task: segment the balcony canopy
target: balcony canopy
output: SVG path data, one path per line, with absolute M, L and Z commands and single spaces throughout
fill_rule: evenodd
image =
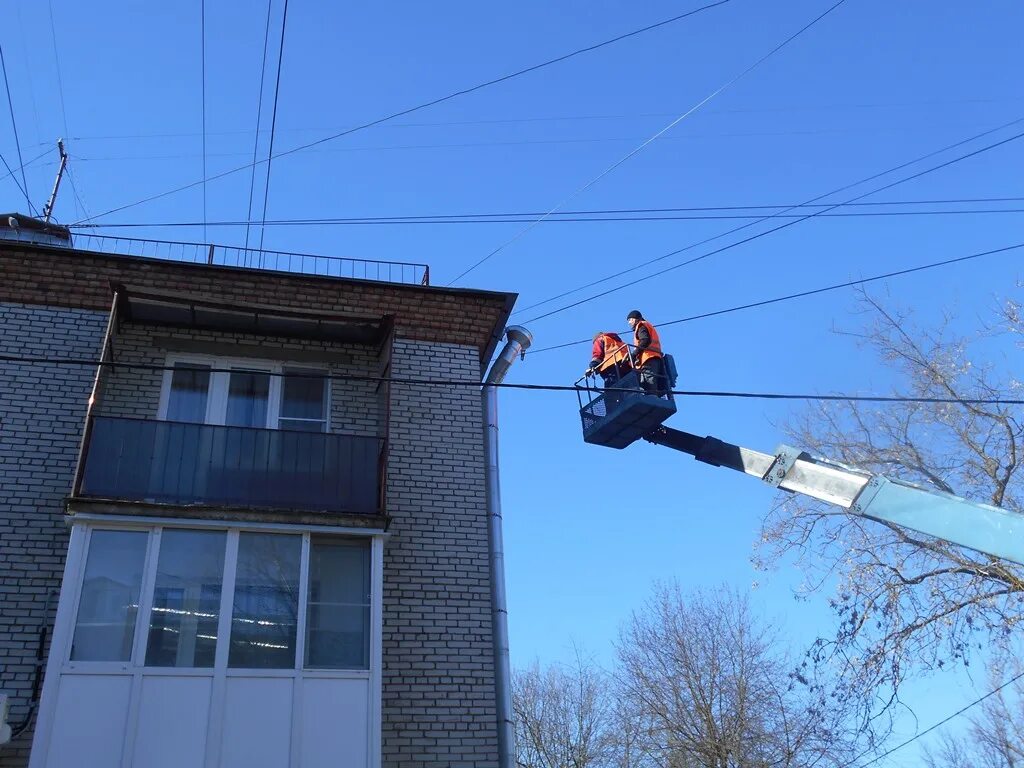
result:
M 311 339 L 376 346 L 382 346 L 393 326 L 393 318 L 389 314 L 375 317 L 340 315 L 309 310 L 295 310 L 253 303 L 239 304 L 225 304 L 200 300 L 188 295 L 137 290 L 129 286 L 115 285 L 119 299 L 117 310 L 120 320 L 175 327 Z

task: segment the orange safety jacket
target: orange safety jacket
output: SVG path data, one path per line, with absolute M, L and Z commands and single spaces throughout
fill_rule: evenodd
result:
M 628 349 L 626 345 L 616 333 L 600 333 L 595 340 L 593 348 L 593 360 L 601 359 L 596 368 L 600 373 L 624 363 L 629 366 L 630 360 Z
M 650 338 L 650 342 L 648 346 L 642 349 L 637 349 L 637 366 L 643 366 L 648 360 L 660 358 L 663 356 L 660 339 L 656 330 L 652 324 L 645 320 L 639 320 L 634 329 L 634 346 L 637 348 L 640 342 L 639 334 L 640 328 L 645 328 L 649 334 Z

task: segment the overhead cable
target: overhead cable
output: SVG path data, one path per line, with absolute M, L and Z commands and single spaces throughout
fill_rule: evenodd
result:
M 846 288 L 950 265 L 1023 248 L 1024 242 L 1000 248 L 894 271 L 866 278 L 857 279 L 759 301 L 748 303 L 668 321 L 660 321 L 656 323 L 658 328 L 732 313 L 765 306 Z M 590 337 L 547 347 L 531 349 L 529 354 L 536 354 L 592 342 Z
M 525 235 L 563 206 L 596 184 L 602 179 L 636 155 L 653 142 L 729 88 L 791 42 L 820 21 L 846 1 L 838 0 L 833 5 L 800 29 L 788 37 L 739 73 L 678 116 L 631 151 L 558 203 L 549 211 L 535 220 L 466 269 L 447 284 L 451 286 Z
M 867 768 L 907 746 L 963 714 L 974 707 L 1000 692 L 1012 684 L 1024 678 L 1024 672 L 1021 672 L 987 693 L 975 699 L 960 709 L 883 753 L 862 764 L 857 768 Z M 852 768 L 867 753 L 863 753 L 848 763 L 844 764 L 841 768 Z
M 445 95 L 344 130 L 323 138 L 278 153 L 273 159 L 287 156 L 390 121 L 396 118 L 443 103 L 480 90 L 537 71 L 580 55 L 594 51 L 621 41 L 665 26 L 729 2 L 731 0 L 717 0 L 711 3 L 664 20 L 592 45 L 576 50 L 516 71 Z M 213 181 L 249 168 L 248 164 L 133 202 L 75 222 L 79 224 L 99 218 L 189 189 L 208 181 Z
M 157 222 L 69 225 L 75 229 L 160 228 L 211 226 L 209 227 L 276 226 L 376 225 L 381 226 L 432 225 L 475 225 L 523 223 L 521 218 L 479 218 L 463 219 L 451 217 L 423 218 L 370 218 L 318 218 L 261 220 L 193 221 Z M 636 216 L 604 216 L 564 217 L 549 219 L 544 223 L 634 223 L 680 221 L 746 220 L 760 218 L 760 214 L 691 214 L 686 215 Z M 933 216 L 1024 213 L 1024 208 L 975 208 L 971 209 L 954 209 L 823 213 L 819 218 L 860 218 Z M 802 218 L 803 214 L 781 214 L 775 218 L 784 219 Z
M 252 217 L 252 207 L 257 163 L 256 159 L 258 150 L 264 86 L 272 4 L 272 0 L 268 0 L 262 61 L 260 82 L 258 96 L 258 106 L 256 120 L 256 128 L 254 134 L 254 146 L 252 155 L 250 187 L 247 214 L 244 249 L 248 250 L 249 244 L 250 228 Z
M 578 286 L 517 310 L 512 315 L 517 315 L 638 270 L 642 268 L 749 228 L 792 210 L 798 206 L 790 206 L 785 209 L 696 242 L 654 258 Z M 974 135 L 926 154 L 812 198 L 799 205 L 811 205 L 827 198 L 916 164 L 930 158 L 1018 124 L 1024 122 L 1024 116 Z M 836 207 L 853 204 L 866 195 L 861 195 L 837 204 L 829 203 L 818 214 L 831 210 Z M 732 244 L 713 253 L 720 252 L 757 238 L 750 238 Z M 760 233 L 758 237 L 777 231 L 780 227 Z M 868 195 L 881 191 L 884 187 L 871 191 Z M 684 262 L 681 266 L 692 262 Z
M 718 248 L 682 262 L 628 282 L 608 289 L 531 318 L 527 323 L 555 315 L 593 300 L 655 278 L 688 265 L 695 263 L 733 248 L 818 216 L 840 207 L 844 203 L 837 203 L 827 208 L 806 215 Z M 941 169 L 953 164 L 999 147 L 1024 136 L 1023 132 L 957 157 L 856 196 L 844 202 L 854 202 Z M 668 255 L 674 255 L 693 247 L 687 246 Z M 775 218 L 778 214 L 772 214 L 769 218 Z
M 908 396 L 782 393 L 737 391 L 691 390 L 671 390 L 672 396 L 781 400 L 874 402 L 879 403 L 915 403 L 989 405 L 1024 405 L 1024 398 L 997 397 L 991 398 L 951 398 Z M 384 383 L 420 387 L 479 387 L 485 385 L 481 380 L 455 379 L 426 379 L 355 374 L 302 372 L 296 371 L 282 372 L 260 371 L 269 376 L 334 381 L 358 381 Z M 0 355 L 0 363 L 27 365 L 39 364 L 66 367 L 98 367 L 114 369 L 161 371 L 181 370 L 175 366 L 140 363 L 126 363 L 104 360 L 31 356 Z M 503 382 L 487 386 L 531 391 L 574 392 L 593 391 L 598 388 L 575 385 L 521 384 Z M 202 369 L 211 373 L 229 373 L 238 369 L 210 367 Z
M 205 47 L 205 0 L 201 0 L 201 110 L 202 132 L 202 176 L 205 180 L 207 175 L 206 116 L 206 88 Z M 207 239 L 206 223 L 207 215 L 207 187 L 205 181 L 202 186 L 203 228 L 203 238 Z
M 265 185 L 265 189 L 261 220 L 266 221 L 266 217 L 271 177 L 271 164 L 274 157 L 273 153 L 276 125 L 276 120 L 278 104 L 285 38 L 288 7 L 288 0 L 284 0 L 284 5 L 281 26 L 281 32 L 272 113 Z M 265 227 L 261 226 L 259 251 L 263 250 Z
M 29 213 L 35 215 L 35 210 L 32 206 L 32 201 L 29 197 L 29 181 L 25 175 L 25 161 L 22 157 L 22 143 L 17 136 L 17 124 L 14 120 L 14 102 L 10 96 L 10 84 L 7 80 L 7 63 L 3 55 L 3 46 L 0 44 L 0 67 L 3 71 L 3 81 L 4 87 L 7 91 L 7 105 L 10 111 L 10 126 L 14 133 L 14 146 L 17 151 L 17 161 L 19 165 L 19 170 L 22 171 L 22 190 L 25 194 L 25 201 L 29 206 Z M 10 171 L 10 166 L 7 166 L 7 170 Z M 4 161 L 5 167 L 8 163 Z

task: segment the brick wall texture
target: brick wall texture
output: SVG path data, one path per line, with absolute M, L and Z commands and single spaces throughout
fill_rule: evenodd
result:
M 476 387 L 429 388 L 395 385 L 391 386 L 387 504 L 392 520 L 384 556 L 382 739 L 383 765 L 417 768 L 492 767 L 498 765 L 482 422 L 479 391 Z M 14 695 L 13 721 L 21 720 L 30 693 L 37 636 L 48 592 L 58 587 L 67 543 L 61 505 L 70 488 L 93 372 L 92 368 L 0 364 L 0 688 Z M 63 261 L 44 262 L 13 288 L 0 282 L 0 300 L 31 293 L 32 303 L 0 303 L 0 353 L 94 359 L 99 353 L 110 295 L 48 301 L 62 290 Z M 396 294 L 411 301 L 404 326 L 398 318 L 391 372 L 396 377 L 477 379 L 492 330 L 480 328 L 503 317 L 491 297 L 447 305 L 451 297 Z M 252 352 L 261 349 L 339 352 L 323 343 L 142 326 L 125 323 L 115 343 L 118 360 L 163 364 L 167 353 L 160 340 L 173 339 L 173 347 L 193 342 L 236 344 Z M 376 383 L 335 382 L 332 386 L 332 429 L 375 434 L 381 421 Z M 161 385 L 159 372 L 119 373 L 107 386 L 102 407 L 107 413 L 154 417 Z M 422 339 L 439 322 L 457 322 L 464 312 L 476 312 L 472 333 L 464 328 L 457 344 Z M 379 374 L 376 354 L 351 346 L 351 360 L 330 363 L 333 371 Z M 0 768 L 25 766 L 31 733 L 0 751 Z M 369 292 L 350 307 L 374 314 L 405 311 L 393 296 L 384 307 Z M 419 316 L 416 300 L 444 308 L 440 319 Z M 258 274 L 243 292 L 263 298 L 268 285 Z M 339 306 L 306 297 L 307 305 L 342 311 Z M 232 280 L 210 289 L 223 295 L 235 290 Z M 207 299 L 205 285 L 197 285 L 193 294 Z M 0 251 L 0 269 L 10 254 Z M 79 308 L 59 306 L 77 300 Z M 485 306 L 491 319 L 479 319 Z
M 87 402 L 93 382 L 94 369 L 51 365 L 22 365 L 0 362 L 0 688 L 12 696 L 11 720 L 17 724 L 25 716 L 32 689 L 39 628 L 45 620 L 52 620 L 56 607 L 56 593 L 51 600 L 49 618 L 45 615 L 48 593 L 59 589 L 67 544 L 67 529 L 62 518 L 62 500 L 70 492 Z M 68 358 L 97 358 L 107 320 L 107 313 L 74 309 L 54 309 L 0 303 L 0 354 Z M 30 730 L 11 745 L 0 747 L 0 768 L 26 765 L 31 736 Z

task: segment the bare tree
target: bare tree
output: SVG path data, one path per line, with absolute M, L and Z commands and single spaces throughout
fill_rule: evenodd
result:
M 1021 768 L 1024 764 L 1024 682 L 1017 680 L 986 699 L 980 706 L 980 713 L 972 717 L 966 733 L 960 736 L 946 736 L 938 748 L 925 750 L 925 761 L 928 768 Z M 1013 661 L 1011 676 L 999 666 L 989 669 L 989 681 L 993 690 L 1000 688 L 1006 680 L 1019 676 L 1024 670 L 1021 662 Z
M 765 520 L 760 554 L 764 563 L 795 555 L 809 571 L 809 590 L 838 587 L 832 604 L 840 619 L 837 632 L 814 646 L 813 658 L 839 664 L 849 698 L 858 698 L 867 723 L 899 701 L 899 686 L 911 671 L 937 670 L 951 663 L 970 664 L 971 652 L 982 642 L 996 660 L 1006 651 L 1009 635 L 1024 615 L 1024 568 L 892 525 L 873 522 L 794 496 L 782 501 Z M 890 309 L 863 292 L 860 297 L 867 321 L 863 331 L 854 335 L 896 376 L 895 391 L 917 397 L 951 399 L 957 402 L 870 404 L 848 401 L 813 405 L 789 427 L 790 438 L 812 453 L 1012 510 L 1022 510 L 1022 488 L 1018 470 L 1024 451 L 1024 411 L 1018 406 L 964 402 L 973 399 L 995 399 L 1013 392 L 1020 398 L 1021 384 L 998 352 L 1024 330 L 1018 305 L 1008 302 L 990 324 L 965 337 L 950 330 L 950 318 L 934 330 L 916 327 L 908 314 Z
M 619 638 L 620 696 L 630 701 L 632 710 L 646 728 L 647 750 L 658 765 L 668 768 L 800 768 L 835 765 L 850 757 L 852 745 L 841 708 L 834 706 L 825 687 L 812 682 L 810 673 L 794 672 L 792 663 L 780 648 L 772 628 L 754 618 L 747 599 L 727 590 L 683 596 L 678 586 L 659 588 L 643 613 L 636 614 Z
M 522 768 L 604 768 L 617 765 L 617 742 L 615 709 L 608 676 L 578 650 L 573 666 L 553 665 L 542 669 L 538 663 L 515 673 L 513 679 L 513 700 L 517 761 Z

